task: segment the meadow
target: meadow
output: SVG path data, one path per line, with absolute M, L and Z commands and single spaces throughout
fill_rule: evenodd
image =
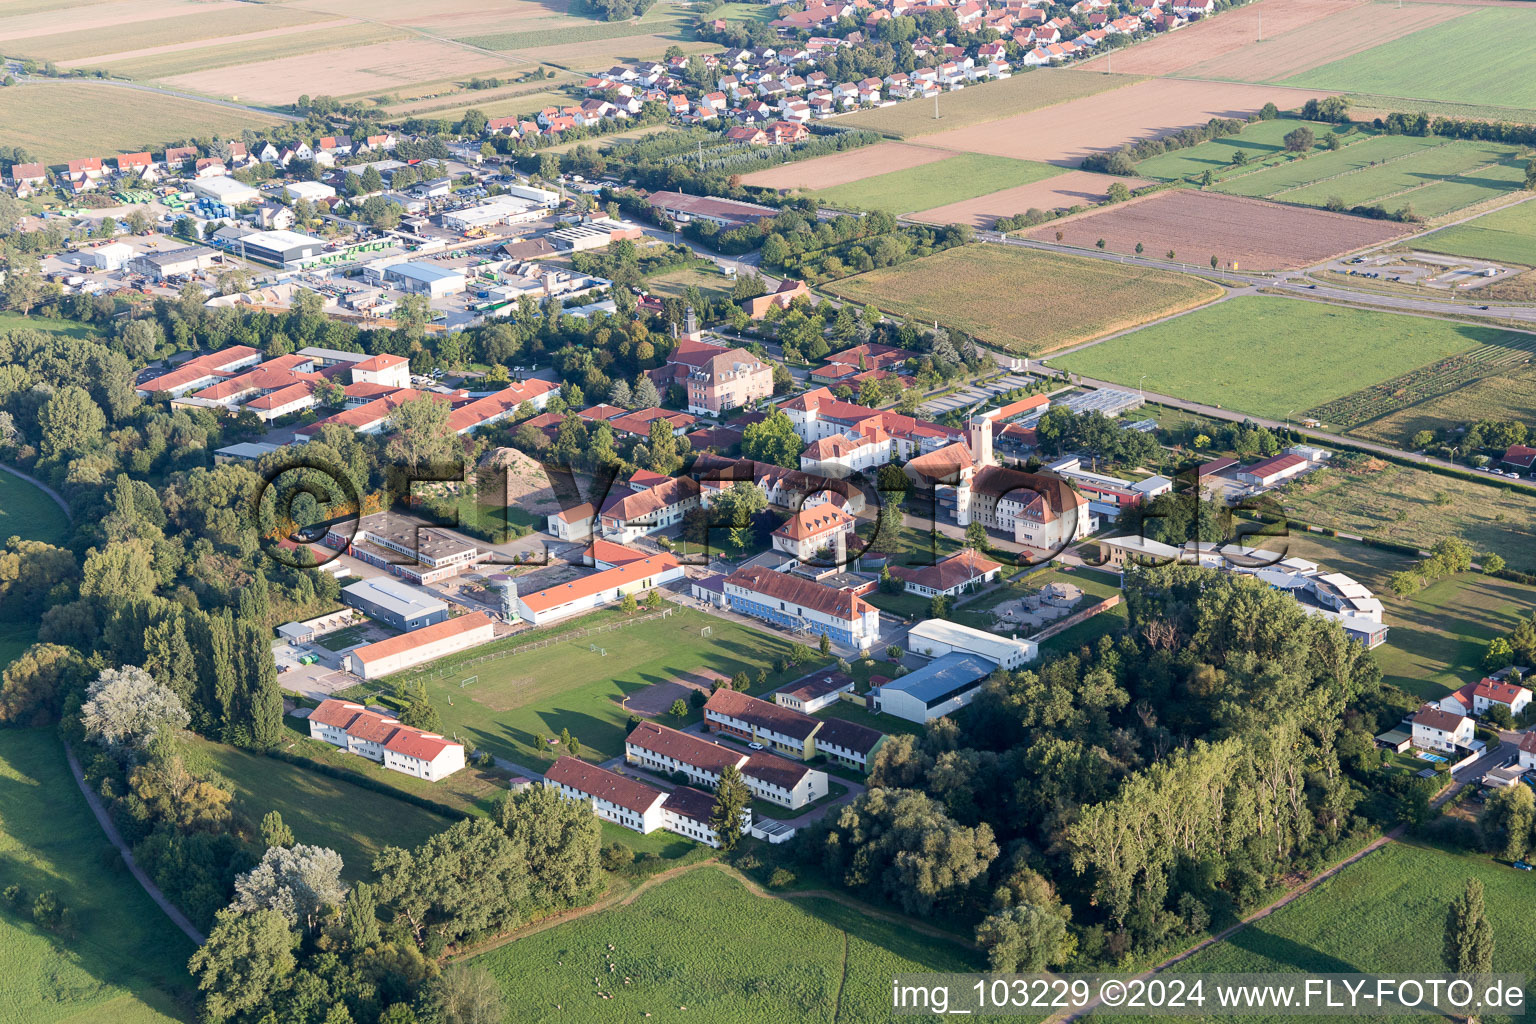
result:
M 88 154 L 106 156 L 149 149 L 161 150 L 167 142 L 202 136 L 239 136 L 244 129 L 262 131 L 271 127 L 279 118 L 201 102 L 108 85 L 85 82 L 62 81 L 0 89 L 0 123 L 5 126 L 5 142 L 23 147 L 45 163 L 56 164 Z M 73 116 L 87 109 L 92 115 L 87 118 Z
M 374 857 L 386 846 L 413 847 L 453 824 L 453 820 L 415 805 L 385 797 L 363 787 L 272 758 L 199 739 L 192 749 L 231 784 L 237 805 L 255 823 L 270 811 L 278 811 L 299 842 L 331 848 L 343 857 L 345 879 L 352 881 L 368 878 Z
M 1456 141 L 1378 166 L 1346 174 L 1273 196 L 1281 201 L 1322 207 L 1337 199 L 1346 207 L 1380 203 L 1391 208 L 1409 204 L 1422 216 L 1436 216 L 1522 187 L 1526 160 L 1520 147 L 1477 141 Z
M 157 908 L 130 875 L 106 839 L 69 772 L 62 748 L 52 730 L 0 730 L 0 885 L 18 885 L 33 896 L 47 888 L 57 892 L 74 918 L 74 934 L 59 935 L 43 931 L 8 907 L 0 907 L 0 959 L 5 975 L 0 984 L 0 1020 L 10 1024 L 80 1024 L 108 1020 L 118 1024 L 160 1024 L 193 1020 L 185 963 L 195 948 Z
M 729 676 L 745 670 L 754 678 L 753 693 L 760 693 L 806 673 L 810 665 L 775 674 L 771 663 L 788 655 L 793 642 L 786 636 L 772 635 L 690 609 L 676 608 L 671 616 L 478 664 L 462 665 L 471 658 L 529 642 L 520 635 L 433 664 L 424 679 L 430 700 L 441 716 L 445 733 L 471 737 L 478 747 L 538 769 L 559 753 L 537 742 L 537 733 L 554 736 L 566 728 L 581 742 L 583 750 L 602 757 L 621 756 L 630 713 L 620 704 L 624 695 L 698 669 L 708 669 Z M 541 635 L 553 636 L 625 618 L 619 611 L 603 611 L 550 628 Z M 755 685 L 757 670 L 768 669 L 767 687 Z M 473 674 L 479 678 L 465 688 L 459 683 Z M 709 626 L 712 635 L 700 635 Z
M 0 472 L 0 539 L 16 536 L 62 546 L 68 539 L 70 532 L 68 520 L 63 510 L 42 490 L 30 482 L 7 472 Z
M 873 304 L 887 313 L 943 324 L 971 333 L 981 340 L 1020 354 L 1041 354 L 1206 303 L 1222 295 L 1221 287 L 1197 278 L 1094 259 L 1009 246 L 974 244 L 831 283 L 824 287 L 842 298 Z
M 1131 387 L 1141 383 L 1150 391 L 1280 420 L 1481 343 L 1495 343 L 1509 332 L 1419 317 L 1381 313 L 1277 297 L 1245 296 L 1069 354 L 1054 363 L 1058 368 Z
M 1352 172 L 1357 171 L 1448 145 L 1446 140 L 1433 137 L 1397 136 L 1381 135 L 1346 145 L 1335 151 L 1315 151 L 1305 158 L 1293 157 L 1283 163 L 1254 172 L 1231 176 L 1215 186 L 1215 190 L 1229 194 L 1257 198 L 1273 197 L 1297 188 Z
M 1142 80 L 1133 76 L 1068 69 L 1042 69 L 1034 71 L 1022 71 L 1005 80 L 986 83 L 943 95 L 938 101 L 939 119 L 934 119 L 934 103 L 926 99 L 899 102 L 891 106 L 856 112 L 839 118 L 839 124 L 876 131 L 899 139 L 971 126 L 1055 105 L 1135 83 Z
M 1461 103 L 1536 108 L 1536 80 L 1528 72 L 1536 58 L 1536 11 L 1509 8 L 1493 8 L 1474 11 L 1455 20 L 1407 35 L 1351 56 L 1281 80 L 1287 86 L 1310 87 Z
M 1497 210 L 1462 224 L 1444 229 L 1417 241 L 1417 246 L 1428 251 L 1501 261 L 1536 267 L 1536 203 L 1520 202 Z
M 1335 125 L 1284 118 L 1254 122 L 1243 129 L 1239 134 L 1201 143 L 1192 147 L 1171 151 L 1138 163 L 1136 169 L 1137 175 L 1168 180 L 1198 176 L 1208 169 L 1218 176 L 1222 171 L 1232 169 L 1232 160 L 1239 151 L 1246 154 L 1249 165 L 1284 154 L 1283 136 L 1301 126 L 1310 127 L 1318 138 L 1335 129 Z
M 716 1024 L 768 1021 L 855 1024 L 889 1021 L 891 975 L 904 972 L 980 970 L 981 960 L 974 952 L 822 898 L 762 896 L 719 868 L 695 868 L 641 893 L 632 901 L 527 936 L 474 958 L 496 977 L 523 1024 L 575 1019 L 593 1024 L 634 1021 L 651 1012 L 666 1020 L 695 1019 Z
M 1364 857 L 1295 901 L 1169 969 L 1169 974 L 1315 972 L 1418 974 L 1443 972 L 1440 943 L 1449 903 L 1463 891 L 1468 877 L 1484 882 L 1486 911 L 1494 932 L 1493 971 L 1524 973 L 1536 936 L 1536 922 L 1528 912 L 1531 876 L 1483 857 L 1398 840 Z M 1249 1015 L 1228 1018 L 1213 1014 L 1211 1019 L 1274 1022 L 1295 1018 Z
M 811 192 L 811 196 L 828 205 L 848 208 L 882 210 L 900 215 L 944 204 L 972 199 L 998 191 L 1032 183 L 1060 174 L 1062 169 L 1047 164 L 986 155 L 968 153 Z
M 1445 475 L 1365 458 L 1350 468 L 1333 467 L 1308 474 L 1285 487 L 1279 497 L 1285 512 L 1297 520 L 1346 533 L 1411 545 L 1427 550 L 1444 537 L 1460 537 L 1478 553 L 1495 552 L 1505 558 L 1511 568 L 1528 573 L 1536 569 L 1536 494 L 1469 478 Z
M 53 319 L 36 316 L 25 316 L 12 312 L 0 312 L 0 332 L 19 330 L 31 330 L 64 335 L 74 338 L 96 338 L 99 334 L 91 326 L 73 321 Z

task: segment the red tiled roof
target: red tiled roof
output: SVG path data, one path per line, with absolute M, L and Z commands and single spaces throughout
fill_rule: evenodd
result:
M 852 517 L 829 502 L 819 506 L 803 509 L 792 516 L 773 531 L 774 535 L 797 541 L 819 536 L 832 532 L 854 521 Z
M 1414 723 L 1452 733 L 1456 731 L 1465 718 L 1439 708 L 1433 705 L 1425 705 L 1413 717 Z
M 1523 692 L 1527 692 L 1524 687 L 1507 682 L 1485 678 L 1472 686 L 1472 693 L 1474 697 L 1482 697 L 1488 700 L 1506 704 L 1510 704 Z
M 1249 466 L 1243 467 L 1241 472 L 1264 478 L 1306 464 L 1308 460 L 1302 456 L 1291 454 L 1282 454 Z
M 678 566 L 676 558 L 665 552 L 584 577 L 518 598 L 530 611 L 536 613 L 606 591 L 652 578 Z
M 813 609 L 832 618 L 849 621 L 872 610 L 872 605 L 853 594 L 785 573 L 781 573 L 759 566 L 749 566 L 738 570 L 727 577 L 727 583 L 767 597 Z
M 1001 568 L 1000 564 L 987 559 L 974 550 L 967 548 L 930 565 L 917 568 L 898 566 L 889 567 L 891 575 L 908 582 L 942 592 L 964 584 Z
M 780 757 L 760 750 L 751 755 L 742 771 L 744 775 L 786 790 L 792 790 L 812 769 L 807 765 Z M 820 720 L 813 719 L 818 725 L 822 724 Z
M 648 557 L 646 554 L 628 546 L 599 538 L 594 540 L 586 553 L 592 557 L 594 563 L 601 562 L 616 566 L 643 560 Z M 590 509 L 590 504 L 586 508 Z
M 405 357 L 392 354 L 384 353 L 375 355 L 368 359 L 354 364 L 353 369 L 368 372 L 376 372 L 409 362 Z
M 666 796 L 663 792 L 645 784 L 569 756 L 560 756 L 545 774 L 546 780 L 567 786 L 582 793 L 599 798 L 641 815 Z
M 820 720 L 791 709 L 729 689 L 723 688 L 714 692 L 705 704 L 706 711 L 753 724 L 780 734 L 803 740 L 813 734 L 821 724 Z
M 668 795 L 663 805 L 666 810 L 696 822 L 707 827 L 715 805 L 716 799 L 713 795 L 687 786 L 680 786 Z
M 651 722 L 641 722 L 627 737 L 626 742 L 642 749 L 654 752 L 716 775 L 727 766 L 741 766 L 745 759 L 743 754 L 720 744 Z

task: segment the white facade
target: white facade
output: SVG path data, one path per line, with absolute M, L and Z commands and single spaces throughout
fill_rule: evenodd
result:
M 637 809 L 632 809 L 565 784 L 551 781 L 547 777 L 544 784 L 553 788 L 565 798 L 587 803 L 598 817 L 642 834 L 647 834 L 665 826 L 665 816 L 662 809 L 665 793 L 655 791 L 654 801 L 650 805 Z
M 912 653 L 934 658 L 955 652 L 978 655 L 1005 669 L 1014 669 L 1034 661 L 1038 653 L 1038 646 L 1031 641 L 997 635 L 942 619 L 927 619 L 914 625 L 907 635 L 907 649 Z
M 1453 714 L 1429 705 L 1413 717 L 1411 742 L 1414 747 L 1452 753 L 1458 746 L 1466 747 L 1475 737 L 1475 726 L 1472 718 Z
M 482 613 L 476 612 L 423 628 L 407 634 L 354 650 L 347 657 L 348 669 L 364 679 L 375 679 L 491 641 L 494 637 L 494 624 Z

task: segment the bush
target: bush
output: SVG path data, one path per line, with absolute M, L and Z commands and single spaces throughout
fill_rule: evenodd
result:
M 619 871 L 631 865 L 635 859 L 634 850 L 625 844 L 618 842 L 614 842 L 602 848 L 600 852 L 600 862 L 603 868 L 609 871 Z
M 14 910 L 18 910 L 25 904 L 26 898 L 25 890 L 21 886 L 13 884 L 5 887 L 0 893 L 0 898 L 10 907 Z
M 38 895 L 32 906 L 32 918 L 39 927 L 50 930 L 57 930 L 63 923 L 66 911 L 62 902 L 54 891 L 46 890 Z
M 768 884 L 770 888 L 779 889 L 785 888 L 793 884 L 796 879 L 794 873 L 784 868 L 775 868 L 770 877 Z

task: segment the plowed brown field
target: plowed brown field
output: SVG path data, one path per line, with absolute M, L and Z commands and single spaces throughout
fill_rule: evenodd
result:
M 1112 152 L 1137 139 L 1169 134 L 1183 128 L 1202 125 L 1216 117 L 1242 118 L 1257 112 L 1270 101 L 1282 109 L 1295 109 L 1309 99 L 1330 95 L 1328 91 L 1292 89 L 1284 87 L 1168 79 L 1155 79 L 1027 113 L 924 137 L 924 145 L 1074 166 L 1093 153 Z
M 1107 252 L 1132 253 L 1140 242 L 1149 257 L 1161 258 L 1171 249 L 1179 261 L 1199 266 L 1215 255 L 1224 268 L 1235 262 L 1239 270 L 1269 271 L 1301 268 L 1406 233 L 1405 225 L 1227 195 L 1183 189 L 1166 191 L 1034 229 L 1027 237 L 1045 241 L 1059 240 L 1069 245 L 1092 249 L 1103 238 Z
M 1274 38 L 1301 26 L 1355 6 L 1360 0 L 1262 0 L 1242 8 L 1229 10 L 1107 57 L 1117 73 L 1157 76 L 1178 73 L 1194 65 L 1241 49 L 1259 38 L 1261 22 L 1263 38 Z M 1105 64 L 1107 58 L 1097 58 L 1087 65 L 1098 69 Z M 1378 8 L 1378 17 L 1390 19 L 1382 9 Z
M 741 179 L 745 185 L 784 190 L 829 188 L 880 174 L 908 169 L 951 157 L 951 151 L 895 142 L 886 142 L 798 162 L 790 163 L 750 173 Z
M 1101 202 L 1107 197 L 1109 185 L 1118 180 L 1132 190 L 1152 183 L 1146 180 L 1113 176 L 1081 171 L 1070 171 L 1044 180 L 993 193 L 986 196 L 949 204 L 911 215 L 911 219 L 938 224 L 962 223 L 989 229 L 997 219 L 1024 213 L 1033 208 L 1048 211 Z
M 1251 82 L 1275 81 L 1363 51 L 1427 27 L 1467 14 L 1471 8 L 1446 4 L 1419 3 L 1392 12 L 1392 17 L 1384 17 L 1379 4 L 1356 5 L 1274 37 L 1266 30 L 1266 39 L 1181 70 L 1183 76 Z

